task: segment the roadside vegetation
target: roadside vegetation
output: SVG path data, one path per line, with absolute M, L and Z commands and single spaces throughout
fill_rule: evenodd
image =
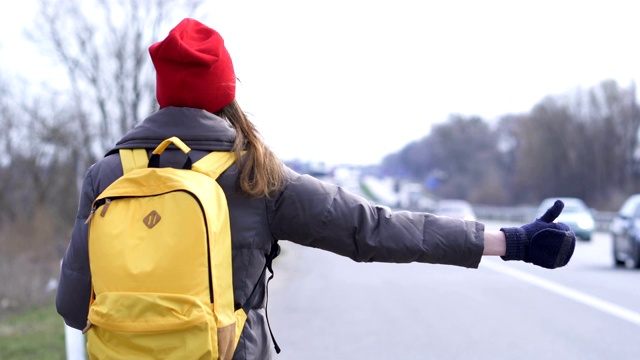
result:
M 55 310 L 53 299 L 49 302 L 28 308 L 18 313 L 0 316 L 0 359 L 7 360 L 22 360 L 27 359 L 50 360 L 61 360 L 65 359 L 64 325 L 60 317 Z

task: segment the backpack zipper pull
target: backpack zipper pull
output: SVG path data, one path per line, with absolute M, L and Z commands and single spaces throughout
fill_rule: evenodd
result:
M 91 327 L 92 327 L 92 323 L 88 320 L 87 319 L 87 323 L 86 325 L 82 330 L 82 334 L 86 334 Z
M 91 220 L 92 219 L 96 209 L 95 207 L 93 208 L 92 208 L 89 214 L 89 215 L 84 223 L 85 224 L 89 224 Z
M 108 199 L 105 199 L 105 203 L 102 210 L 100 214 L 101 217 L 104 217 L 106 214 L 111 203 L 111 199 L 110 198 L 106 198 Z
M 95 213 L 98 208 L 102 205 L 104 205 L 104 206 L 100 214 L 101 218 L 105 216 L 111 201 L 110 197 L 106 199 L 102 199 L 96 202 L 92 208 L 89 215 L 86 220 L 84 224 L 89 224 Z

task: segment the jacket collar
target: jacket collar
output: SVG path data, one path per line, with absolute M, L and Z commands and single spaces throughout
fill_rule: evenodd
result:
M 213 114 L 200 109 L 181 107 L 168 107 L 159 110 L 146 118 L 123 136 L 107 154 L 108 155 L 122 148 L 154 148 L 165 139 L 172 136 L 177 136 L 194 150 L 203 150 L 208 151 L 221 150 L 226 151 L 231 150 L 236 136 L 236 131 L 229 122 Z

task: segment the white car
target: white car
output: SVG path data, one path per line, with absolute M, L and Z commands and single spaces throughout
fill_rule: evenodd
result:
M 442 199 L 438 201 L 438 205 L 435 213 L 439 215 L 462 219 L 464 220 L 475 221 L 476 217 L 475 213 L 470 203 L 464 200 L 454 199 Z

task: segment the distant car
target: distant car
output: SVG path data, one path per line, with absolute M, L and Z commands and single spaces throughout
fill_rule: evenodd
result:
M 552 198 L 547 198 L 542 201 L 537 210 L 537 217 L 542 216 L 546 210 L 552 206 L 556 200 L 560 200 L 564 202 L 564 207 L 561 213 L 556 220 L 556 222 L 562 222 L 569 226 L 579 240 L 590 241 L 595 230 L 595 221 L 592 212 L 581 199 L 573 197 L 556 197 Z
M 439 215 L 462 219 L 466 220 L 475 221 L 476 217 L 475 213 L 470 203 L 464 200 L 454 199 L 440 199 L 438 203 L 435 213 Z
M 640 194 L 636 194 L 629 197 L 624 203 L 611 223 L 610 227 L 610 231 L 612 239 L 612 252 L 614 263 L 617 267 L 624 265 L 629 268 L 640 268 Z

